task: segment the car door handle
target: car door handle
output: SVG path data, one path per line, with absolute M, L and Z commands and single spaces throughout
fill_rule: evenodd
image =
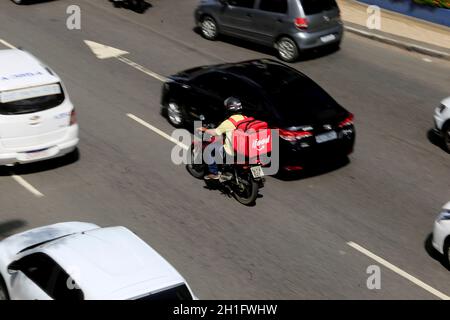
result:
M 247 18 L 248 17 L 252 17 L 252 14 L 250 13 L 246 13 Z
M 275 20 L 279 23 L 282 23 L 284 21 L 280 18 L 279 18 Z

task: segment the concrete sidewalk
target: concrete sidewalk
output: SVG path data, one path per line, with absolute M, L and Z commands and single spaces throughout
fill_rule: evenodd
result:
M 450 59 L 450 28 L 449 28 L 386 10 L 381 9 L 381 30 L 369 30 L 366 25 L 369 16 L 367 12 L 368 5 L 354 0 L 337 0 L 341 11 L 342 18 L 346 26 L 347 31 L 353 32 L 380 41 L 433 56 Z

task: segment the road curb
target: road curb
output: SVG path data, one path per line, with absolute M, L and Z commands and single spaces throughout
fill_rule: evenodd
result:
M 445 59 L 450 61 L 450 54 L 445 52 L 440 51 L 429 48 L 404 41 L 399 40 L 389 37 L 380 35 L 357 28 L 349 26 L 344 26 L 345 30 L 352 33 L 371 39 L 377 41 L 398 47 L 410 51 L 416 52 L 437 58 Z

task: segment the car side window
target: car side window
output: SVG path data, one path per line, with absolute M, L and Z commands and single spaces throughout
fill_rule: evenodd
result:
M 265 11 L 284 14 L 287 13 L 288 9 L 288 5 L 287 0 L 261 0 L 259 8 L 260 10 Z
M 51 297 L 56 300 L 83 300 L 83 293 L 64 270 L 52 259 L 47 255 L 43 253 L 34 253 L 24 257 L 20 261 L 20 270 L 32 281 Z
M 229 0 L 229 5 L 238 7 L 249 8 L 254 8 L 255 0 Z

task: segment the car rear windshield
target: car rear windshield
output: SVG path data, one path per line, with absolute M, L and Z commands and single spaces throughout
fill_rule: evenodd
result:
M 63 90 L 60 84 L 51 84 L 53 85 L 48 85 L 22 89 L 6 91 L 0 92 L 0 114 L 5 115 L 15 115 L 32 113 L 46 110 L 62 104 L 65 98 Z
M 185 284 L 178 286 L 170 289 L 164 290 L 160 292 L 146 296 L 142 297 L 136 300 L 145 300 L 143 301 L 156 300 L 176 301 L 183 300 L 193 300 L 192 296 L 189 291 L 189 290 Z
M 320 13 L 327 10 L 331 10 L 337 8 L 337 4 L 335 0 L 300 0 L 301 3 L 306 16 L 307 15 L 311 15 Z
M 276 109 L 275 111 L 281 122 L 289 126 L 304 125 L 309 125 L 313 124 L 319 119 L 323 117 L 333 117 L 338 115 L 342 111 L 341 108 L 333 98 L 315 83 L 306 78 L 298 78 L 283 84 L 276 89 L 269 93 L 271 97 Z

